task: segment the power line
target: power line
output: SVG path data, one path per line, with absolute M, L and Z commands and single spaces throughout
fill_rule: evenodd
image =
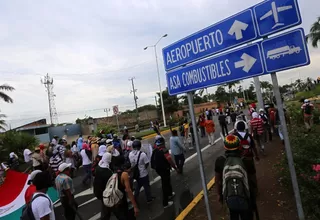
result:
M 45 87 L 47 92 L 49 105 L 49 111 L 51 124 L 59 123 L 58 122 L 58 117 L 55 105 L 55 103 L 54 99 L 55 95 L 53 92 L 53 78 L 50 77 L 48 73 L 47 74 L 44 78 L 44 80 L 41 79 L 41 83 L 44 84 Z

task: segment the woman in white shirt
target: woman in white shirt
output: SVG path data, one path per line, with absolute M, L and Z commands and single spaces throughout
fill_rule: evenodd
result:
M 91 159 L 92 157 L 92 153 L 88 145 L 89 144 L 83 143 L 81 152 L 80 153 L 80 154 L 82 158 L 82 165 L 86 173 L 86 175 L 83 180 L 82 182 L 83 184 L 87 184 L 88 179 L 90 181 L 92 177 L 92 163 Z

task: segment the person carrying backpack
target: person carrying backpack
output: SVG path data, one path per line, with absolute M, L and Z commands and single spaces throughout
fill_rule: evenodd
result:
M 253 207 L 252 202 L 250 196 L 250 190 L 247 169 L 244 164 L 241 158 L 240 141 L 238 137 L 234 135 L 229 135 L 224 138 L 225 157 L 223 156 L 218 157 L 215 162 L 215 170 L 216 184 L 218 195 L 218 201 L 222 203 L 225 202 L 229 210 L 230 220 L 253 220 Z
M 35 175 L 35 176 L 32 182 L 35 186 L 36 190 L 32 197 L 32 200 L 23 208 L 22 215 L 19 220 L 55 220 L 55 215 L 54 210 L 53 203 L 47 194 L 48 189 L 51 185 L 51 178 L 49 173 L 45 171 L 46 172 L 41 172 Z
M 103 203 L 105 207 L 106 205 L 104 218 L 100 218 L 103 220 L 110 220 L 112 212 L 118 220 L 135 220 L 139 213 L 139 210 L 132 191 L 132 187 L 130 182 L 130 178 L 127 167 L 131 167 L 126 165 L 124 157 L 122 157 L 116 161 L 114 172 L 109 179 L 103 192 Z M 132 204 L 133 208 L 130 208 Z M 130 202 L 130 207 L 128 206 Z
M 144 189 L 147 201 L 148 204 L 152 202 L 154 199 L 151 194 L 151 190 L 148 172 L 149 160 L 149 159 L 145 153 L 141 151 L 141 141 L 137 140 L 135 140 L 132 145 L 133 149 L 134 150 L 130 152 L 129 157 L 130 162 L 131 166 L 131 170 L 133 171 L 133 177 L 137 182 L 137 187 L 135 188 L 135 192 L 134 194 L 136 201 L 139 196 L 140 190 L 142 186 Z
M 262 153 L 264 154 L 265 152 L 265 148 L 263 142 L 262 144 L 262 139 L 264 131 L 263 124 L 263 120 L 259 118 L 259 116 L 257 112 L 253 112 L 252 115 L 252 119 L 250 120 L 251 134 L 252 134 L 254 139 L 257 141 L 257 145 L 259 146 Z
M 306 100 L 305 98 L 304 103 L 301 107 L 302 110 L 304 115 L 304 121 L 306 128 L 308 131 L 309 132 L 311 131 L 313 110 L 314 108 L 313 104 L 307 99 Z
M 269 141 L 272 141 L 272 137 L 271 128 L 269 122 L 269 120 L 264 110 L 264 109 L 260 108 L 262 109 L 259 109 L 259 118 L 263 120 L 264 136 L 264 140 L 266 144 L 268 141 L 268 135 L 269 137 Z
M 113 174 L 113 172 L 110 168 L 111 158 L 112 160 L 112 155 L 109 153 L 104 153 L 101 160 L 100 160 L 98 165 L 96 168 L 95 172 L 95 176 L 93 184 L 93 188 L 94 194 L 98 200 L 100 200 L 102 204 L 101 215 L 101 219 L 106 219 L 106 216 L 110 215 L 109 214 L 109 212 L 106 206 L 104 205 L 103 200 L 103 193 L 110 178 Z
M 164 208 L 171 207 L 169 206 L 173 205 L 172 199 L 175 195 L 176 194 L 172 191 L 171 178 L 171 173 L 170 175 L 171 168 L 173 168 L 178 171 L 176 166 L 174 163 L 168 150 L 165 146 L 165 140 L 163 137 L 159 137 L 156 141 L 156 146 L 157 146 L 153 151 L 151 158 L 151 168 L 154 169 L 161 178 L 162 187 L 163 199 L 163 204 Z
M 250 193 L 253 199 L 254 198 L 256 197 L 253 195 L 257 195 L 257 189 L 258 189 L 257 185 L 256 170 L 255 166 L 254 157 L 258 162 L 260 160 L 252 135 L 248 134 L 250 133 L 246 131 L 246 126 L 245 122 L 241 121 L 240 120 L 237 124 L 236 132 L 233 134 L 238 137 L 240 141 L 240 148 L 242 159 L 243 162 L 247 170 L 248 177 L 250 189 Z

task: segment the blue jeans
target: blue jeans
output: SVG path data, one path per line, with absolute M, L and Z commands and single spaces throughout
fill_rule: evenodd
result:
M 89 180 L 91 180 L 92 174 L 92 169 L 91 171 L 92 165 L 93 164 L 89 164 L 87 165 L 83 165 L 84 170 L 86 174 L 86 175 L 82 182 L 85 183 Z
M 137 202 L 137 199 L 139 195 L 141 187 L 145 188 L 144 189 L 147 201 L 152 201 L 151 189 L 150 186 L 149 177 L 147 174 L 147 176 L 140 178 L 137 180 L 137 189 L 136 187 L 134 195 Z

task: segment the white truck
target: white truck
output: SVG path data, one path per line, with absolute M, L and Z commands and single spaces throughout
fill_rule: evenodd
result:
M 290 46 L 285 46 L 272 50 L 268 51 L 267 54 L 267 58 L 268 58 L 273 60 L 278 59 L 282 56 L 283 58 L 286 55 L 290 55 L 296 53 L 298 53 L 297 54 L 301 52 L 301 48 L 300 47 Z

